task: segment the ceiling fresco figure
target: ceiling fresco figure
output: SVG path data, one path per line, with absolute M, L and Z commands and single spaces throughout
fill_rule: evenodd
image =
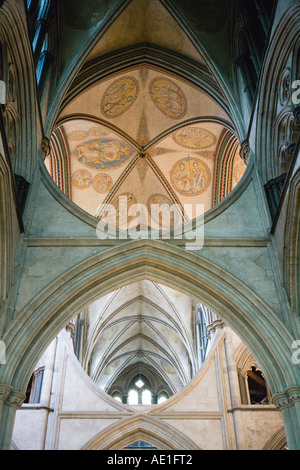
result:
M 190 194 L 195 196 L 202 193 L 206 189 L 209 184 L 211 176 L 207 165 L 203 162 L 195 158 L 187 157 L 187 158 L 176 163 L 173 168 L 171 172 L 171 178 L 173 185 L 177 191 L 183 194 Z
M 150 87 L 150 94 L 153 101 L 157 108 L 166 115 L 171 118 L 176 119 L 182 118 L 185 114 L 187 110 L 187 104 L 186 99 L 181 89 L 173 82 L 164 78 L 156 78 L 151 82 Z
M 86 141 L 76 146 L 76 147 L 72 155 L 80 162 L 91 168 L 98 169 L 110 169 L 121 165 L 135 154 L 134 150 L 126 144 L 117 140 L 103 139 L 98 140 L 94 140 Z
M 114 82 L 107 90 L 104 94 L 101 105 L 103 114 L 106 116 L 111 118 L 116 117 L 128 110 L 129 107 L 133 104 L 137 97 L 138 93 L 138 83 L 134 78 L 130 77 L 125 77 Z
M 213 133 L 208 131 L 208 130 L 195 127 L 187 127 L 172 135 L 175 142 L 184 147 L 192 149 L 204 149 L 210 147 L 216 143 L 216 138 Z
M 88 171 L 84 170 L 79 170 L 73 174 L 72 177 L 72 183 L 76 188 L 80 189 L 84 189 L 90 186 L 92 182 L 92 178 L 90 173 Z

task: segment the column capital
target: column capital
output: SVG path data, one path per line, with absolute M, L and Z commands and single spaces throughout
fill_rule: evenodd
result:
M 9 396 L 13 390 L 14 389 L 10 386 L 5 384 L 0 384 L 0 401 L 6 402 Z
M 300 401 L 300 386 L 294 386 L 287 389 L 287 394 L 289 398 L 289 400 L 292 405 L 296 402 Z
M 45 136 L 42 140 L 41 144 L 42 156 L 44 160 L 50 153 L 50 142 L 48 138 L 46 137 Z
M 216 329 L 220 329 L 224 328 L 225 324 L 224 321 L 218 318 L 208 325 L 207 325 L 206 329 L 206 333 L 208 337 L 213 334 L 218 330 Z
M 276 395 L 272 397 L 272 399 L 276 407 L 280 410 L 293 406 L 295 403 L 300 401 L 300 386 L 292 386 L 294 387 L 289 387 L 285 392 L 277 394 Z
M 293 406 L 292 405 L 290 402 L 288 395 L 285 393 L 280 393 L 272 397 L 272 399 L 277 409 L 280 410 Z
M 246 140 L 241 143 L 240 156 L 244 161 L 245 164 L 247 165 L 250 154 L 250 149 L 249 142 Z
M 16 391 L 12 391 L 7 400 L 6 403 L 7 406 L 17 409 L 20 408 L 24 401 L 26 397 L 26 396 L 24 393 Z

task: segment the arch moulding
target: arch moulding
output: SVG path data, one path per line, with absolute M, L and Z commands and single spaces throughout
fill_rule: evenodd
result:
M 81 450 L 120 450 L 129 445 L 139 440 L 142 440 L 162 450 L 200 450 L 195 443 L 171 426 L 165 422 L 161 422 L 159 419 L 143 415 L 139 415 L 129 418 L 110 426 L 87 443 Z

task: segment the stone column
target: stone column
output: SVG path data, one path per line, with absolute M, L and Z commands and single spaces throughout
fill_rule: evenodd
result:
M 243 373 L 243 372 L 239 370 L 238 373 L 239 382 L 240 386 L 241 396 L 241 403 L 244 405 L 249 405 L 251 404 L 249 391 L 248 382 L 248 378 L 247 373 Z
M 2 423 L 2 418 L 4 410 L 5 403 L 7 400 L 9 396 L 12 391 L 13 390 L 11 386 L 3 384 L 4 385 L 0 385 L 0 423 Z M 0 429 L 1 431 L 1 427 L 0 425 Z
M 152 393 L 152 404 L 157 404 L 158 402 L 158 395 L 154 393 L 153 395 Z
M 0 390 L 4 390 L 4 397 L 6 397 L 5 401 L 3 400 L 1 421 L 0 434 L 0 450 L 10 450 L 12 437 L 16 410 L 21 407 L 26 397 L 25 393 L 15 391 L 10 387 L 5 385 L 1 385 Z M 11 389 L 9 394 L 8 392 L 9 388 Z
M 37 437 L 35 441 L 35 450 L 44 450 L 47 432 L 48 418 L 50 410 L 51 398 L 51 394 L 53 382 L 53 378 L 55 365 L 56 351 L 57 340 L 54 340 L 50 345 L 47 350 L 47 358 L 44 371 L 41 391 L 39 405 L 40 403 L 39 420 L 39 429 Z
M 261 57 L 258 44 L 255 36 L 252 32 L 255 27 L 256 26 L 252 24 L 248 24 L 245 32 L 245 36 L 247 41 L 250 53 L 250 57 L 253 63 L 254 67 L 257 77 L 259 76 L 261 67 Z
M 225 350 L 227 361 L 227 365 L 229 384 L 231 399 L 232 412 L 234 425 L 236 442 L 237 450 L 247 450 L 247 444 L 244 435 L 244 425 L 241 412 L 241 402 L 240 389 L 239 385 L 237 368 L 233 358 L 233 348 L 231 338 L 227 331 L 225 342 Z
M 264 2 L 260 0 L 255 0 L 256 8 L 257 6 L 258 16 L 259 18 L 263 27 L 266 36 L 267 38 L 268 34 L 270 26 L 270 19 L 268 14 L 266 10 Z
M 300 450 L 300 386 L 295 386 L 287 389 L 286 392 L 278 394 L 273 397 L 273 401 L 278 409 L 280 410 L 282 415 L 285 432 L 287 440 L 287 445 L 290 450 Z

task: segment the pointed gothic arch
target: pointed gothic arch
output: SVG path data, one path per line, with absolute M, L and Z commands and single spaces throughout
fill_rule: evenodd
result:
M 275 431 L 271 437 L 265 445 L 262 450 L 286 450 L 287 448 L 286 436 L 285 435 L 284 429 L 285 428 L 281 427 L 279 429 Z
M 151 417 L 144 415 L 136 415 L 110 426 L 105 430 L 90 440 L 81 450 L 120 450 L 133 443 L 139 440 L 145 441 L 149 444 L 154 446 L 159 449 L 164 450 L 200 450 L 193 441 L 182 434 L 173 427 L 157 418 Z
M 297 366 L 287 368 L 286 363 L 290 361 L 291 353 L 290 348 L 293 340 L 287 330 L 270 308 L 254 293 L 240 281 L 209 261 L 181 248 L 157 240 L 137 240 L 113 248 L 91 257 L 59 276 L 38 294 L 20 311 L 18 317 L 3 337 L 7 347 L 7 361 L 10 366 L 3 372 L 2 383 L 11 383 L 15 390 L 25 390 L 34 365 L 50 342 L 68 322 L 92 301 L 120 287 L 142 279 L 149 279 L 179 290 L 207 306 L 231 326 L 251 350 L 255 350 L 256 357 L 266 375 L 273 394 L 283 391 L 296 382 Z M 277 331 L 281 331 L 281 340 L 278 341 Z M 30 331 L 31 335 L 26 335 L 25 331 Z

